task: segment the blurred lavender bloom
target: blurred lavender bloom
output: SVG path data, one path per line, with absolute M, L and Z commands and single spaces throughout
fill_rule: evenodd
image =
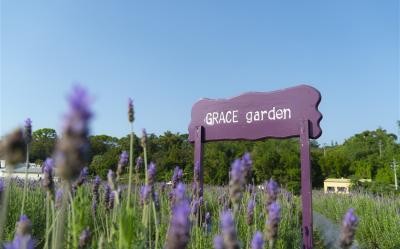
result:
M 223 239 L 221 235 L 218 235 L 214 237 L 213 241 L 213 245 L 214 249 L 225 249 L 224 244 L 224 243 Z
M 35 245 L 35 241 L 33 240 L 31 236 L 32 224 L 30 220 L 28 219 L 26 215 L 21 215 L 19 220 L 17 223 L 16 232 L 13 241 L 4 244 L 4 248 L 7 249 L 33 249 Z
M 96 202 L 95 198 L 93 198 L 92 203 L 92 211 L 93 215 L 95 215 L 97 211 L 97 200 Z
M 192 188 L 193 188 L 193 192 L 194 196 L 202 196 L 202 189 L 200 189 L 200 163 L 198 162 L 196 162 L 194 168 L 194 176 Z
M 134 108 L 133 101 L 130 97 L 128 100 L 128 119 L 130 123 L 133 123 L 134 121 Z
M 150 199 L 151 189 L 148 185 L 145 185 L 141 187 L 140 196 L 142 205 L 143 204 L 148 204 Z
M 158 192 L 154 191 L 153 194 L 153 198 L 156 210 L 156 211 L 160 211 L 160 203 L 159 196 Z
M 7 135 L 0 145 L 0 154 L 4 155 L 5 156 L 4 160 L 8 163 L 6 165 L 9 169 L 9 170 L 17 164 L 24 161 L 25 160 L 26 152 L 26 145 L 22 129 L 16 129 L 11 133 Z
M 140 169 L 141 168 L 143 163 L 143 159 L 139 156 L 138 158 L 137 156 L 135 168 L 136 173 L 138 173 Z
M 343 220 L 342 223 L 342 228 L 340 240 L 340 247 L 344 249 L 350 248 L 353 243 L 358 223 L 358 219 L 357 217 L 354 213 L 354 209 L 350 208 L 345 215 Z
M 99 200 L 99 188 L 101 181 L 100 177 L 98 176 L 96 176 L 94 181 L 93 184 L 92 190 L 93 192 L 93 198 L 97 203 Z
M 89 228 L 87 227 L 88 228 L 84 229 L 80 235 L 79 240 L 78 248 L 80 249 L 84 248 L 89 245 L 89 242 L 91 237 L 91 233 Z
M 244 176 L 245 181 L 249 181 L 251 180 L 252 170 L 252 165 L 253 163 L 251 158 L 250 153 L 246 152 L 242 157 L 242 169 Z
M 147 133 L 145 129 L 142 129 L 141 145 L 143 148 L 146 147 L 147 143 Z
M 113 189 L 113 191 L 116 190 L 115 175 L 114 173 L 110 168 L 107 175 L 107 178 L 108 184 L 112 191 Z
M 238 239 L 235 224 L 232 215 L 230 211 L 224 211 L 221 215 L 221 227 L 224 244 L 224 248 L 227 249 L 239 249 L 240 247 Z
M 148 172 L 148 184 L 149 186 L 153 186 L 153 185 L 155 181 L 156 169 L 156 165 L 152 162 L 150 162 L 149 168 L 147 174 Z
M 160 192 L 163 193 L 165 192 L 166 187 L 166 183 L 165 182 L 161 182 L 160 185 Z
M 270 179 L 270 181 L 266 183 L 265 190 L 267 197 L 267 207 L 277 200 L 278 195 L 279 191 L 279 188 L 277 183 L 272 179 Z
M 204 220 L 204 222 L 203 226 L 206 232 L 209 233 L 211 232 L 211 216 L 210 212 L 206 212 Z
M 173 176 L 172 179 L 172 187 L 175 188 L 179 182 L 181 182 L 183 175 L 183 171 L 184 170 L 180 169 L 177 165 L 174 170 Z
M 108 207 L 109 206 L 110 198 L 111 189 L 109 185 L 107 184 L 105 185 L 104 196 L 104 201 L 105 207 Z
M 183 183 L 179 183 L 176 187 L 174 191 L 175 203 L 179 203 L 185 199 L 185 190 L 186 192 L 185 185 Z
M 75 184 L 76 186 L 80 186 L 83 185 L 86 180 L 89 173 L 88 167 L 84 167 L 81 171 L 78 179 Z
M 278 227 L 280 220 L 281 216 L 280 215 L 280 207 L 278 203 L 274 202 L 269 205 L 268 210 L 268 219 L 266 223 L 266 237 L 272 245 L 276 239 L 278 234 Z
M 53 177 L 54 173 L 53 171 L 54 167 L 54 160 L 51 158 L 47 158 L 44 163 L 43 168 L 43 177 L 42 184 L 44 188 L 47 192 L 50 198 L 51 197 L 52 198 L 54 194 L 54 181 Z
M 244 188 L 244 177 L 242 169 L 242 165 L 241 160 L 237 159 L 233 162 L 230 173 L 229 190 L 231 202 L 233 203 L 235 211 L 236 210 L 237 210 L 241 201 Z
M 114 208 L 115 198 L 115 191 L 111 191 L 109 196 L 108 209 L 108 210 L 112 210 Z
M 61 188 L 59 188 L 56 193 L 55 198 L 55 207 L 58 209 L 60 209 L 62 205 L 63 193 L 63 189 Z
M 189 203 L 185 200 L 175 206 L 173 210 L 169 228 L 166 241 L 166 249 L 182 249 L 186 248 L 190 238 L 190 227 L 191 227 L 189 218 L 190 210 Z
M 128 162 L 129 158 L 129 156 L 127 152 L 125 151 L 123 151 L 120 156 L 119 163 L 118 161 L 117 174 L 119 178 L 123 173 L 124 169 Z
M 70 181 L 76 179 L 80 174 L 82 169 L 87 163 L 90 144 L 88 139 L 89 129 L 89 121 L 92 116 L 92 113 L 89 108 L 89 105 L 91 101 L 85 89 L 78 86 L 73 88 L 72 94 L 68 97 L 69 110 L 65 117 L 62 135 L 56 146 L 55 159 L 59 174 L 62 179 Z
M 32 122 L 30 118 L 28 118 L 25 120 L 24 131 L 24 136 L 26 143 L 26 144 L 30 144 L 32 141 Z
M 255 201 L 252 199 L 250 199 L 247 206 L 247 223 L 248 225 L 252 225 L 254 220 L 254 213 Z
M 263 249 L 264 247 L 264 241 L 262 235 L 263 234 L 259 231 L 258 231 L 254 234 L 251 244 L 251 249 Z

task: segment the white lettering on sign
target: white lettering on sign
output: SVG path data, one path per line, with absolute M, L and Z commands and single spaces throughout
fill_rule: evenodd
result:
M 274 107 L 269 110 L 251 111 L 246 112 L 245 117 L 245 123 L 250 124 L 256 122 L 267 120 L 282 120 L 291 119 L 291 108 L 285 108 L 282 109 Z M 239 123 L 238 116 L 239 110 L 229 110 L 224 112 L 211 112 L 207 113 L 204 120 L 206 124 L 211 126 L 220 124 L 224 124 Z

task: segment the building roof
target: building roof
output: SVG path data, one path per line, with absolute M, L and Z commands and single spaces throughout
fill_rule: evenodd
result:
M 351 180 L 350 179 L 342 178 L 328 178 L 323 182 L 334 182 L 339 183 L 337 182 L 344 183 L 351 183 Z

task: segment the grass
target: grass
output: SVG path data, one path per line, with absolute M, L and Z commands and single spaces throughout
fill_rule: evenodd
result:
M 349 195 L 333 194 L 325 194 L 320 191 L 313 192 L 313 202 L 314 210 L 324 215 L 339 225 L 345 213 L 350 208 L 354 208 L 357 216 L 359 217 L 359 223 L 356 235 L 356 239 L 362 248 L 374 248 L 395 249 L 400 248 L 400 198 L 397 196 L 379 196 L 363 193 L 353 193 Z

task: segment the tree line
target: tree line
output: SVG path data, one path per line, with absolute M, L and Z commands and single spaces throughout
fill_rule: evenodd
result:
M 311 140 L 312 183 L 315 188 L 321 187 L 325 178 L 337 178 L 344 177 L 354 179 L 373 179 L 375 184 L 391 188 L 394 181 L 394 173 L 391 167 L 393 159 L 400 161 L 400 148 L 396 135 L 389 133 L 383 129 L 379 128 L 372 131 L 365 131 L 357 134 L 347 139 L 341 144 L 320 145 L 317 141 Z M 280 140 L 274 139 L 268 139 L 261 141 L 226 141 L 206 143 L 204 147 L 204 179 L 206 184 L 227 184 L 229 180 L 229 173 L 230 166 L 234 159 L 241 157 L 246 151 L 251 154 L 253 162 L 253 175 L 254 183 L 258 184 L 272 177 L 288 189 L 298 193 L 300 186 L 300 151 L 298 138 Z M 161 135 L 149 134 L 147 144 L 148 160 L 157 163 L 157 181 L 169 181 L 172 176 L 173 170 L 177 165 L 184 170 L 185 179 L 191 181 L 193 174 L 193 145 L 188 140 L 188 135 L 168 131 Z M 116 169 L 120 153 L 125 150 L 129 152 L 129 133 L 125 136 L 120 138 L 106 135 L 94 135 L 89 137 L 91 148 L 89 159 L 89 170 L 92 175 L 106 176 L 108 169 Z M 30 158 L 32 162 L 42 164 L 46 157 L 51 157 L 57 139 L 57 135 L 54 129 L 45 128 L 34 131 Z M 139 137 L 134 134 L 134 159 L 143 154 Z

